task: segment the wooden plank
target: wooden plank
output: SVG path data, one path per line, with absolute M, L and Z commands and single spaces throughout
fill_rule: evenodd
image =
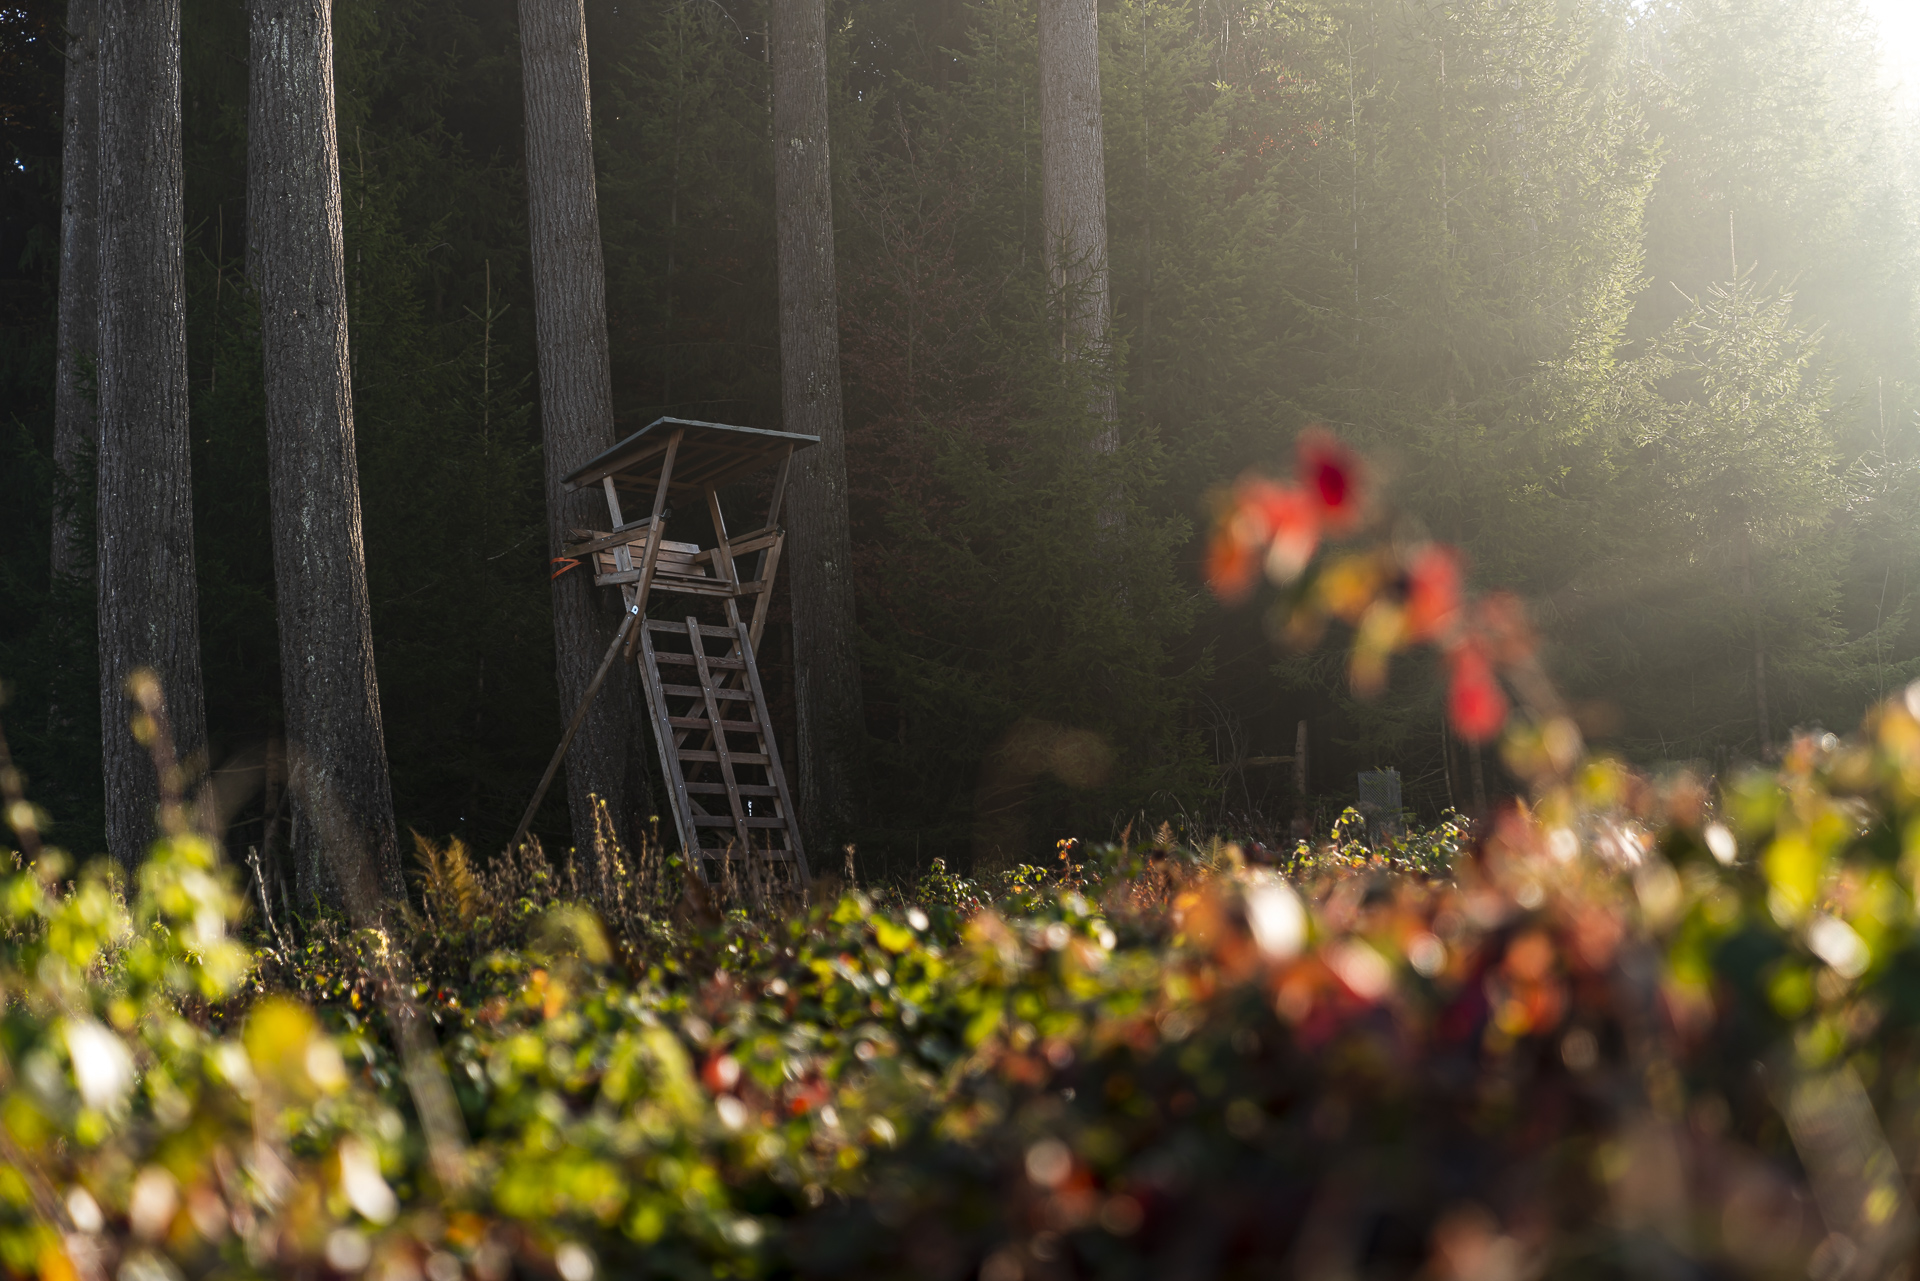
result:
M 752 589 L 760 595 L 754 606 L 752 622 L 748 634 L 749 647 L 757 651 L 762 635 L 770 604 L 773 584 L 784 543 L 784 533 L 780 532 L 764 555 L 761 568 Z
M 790 443 L 782 456 L 769 501 L 769 507 L 765 523 L 767 528 L 771 529 L 777 526 L 784 495 L 788 483 L 795 446 Z
M 705 492 L 711 520 L 716 538 L 716 545 L 710 554 L 717 577 L 728 584 L 736 593 L 740 588 L 740 580 L 733 558 L 721 503 L 716 489 L 710 485 Z
M 786 822 L 785 818 L 748 816 L 740 819 L 739 823 L 750 829 L 785 829 Z M 696 816 L 696 826 L 712 828 L 735 825 L 735 820 L 728 816 L 713 815 L 715 816 Z
M 681 685 L 663 685 L 664 692 L 672 696 L 700 698 L 702 692 L 698 687 Z M 716 698 L 736 700 L 752 700 L 750 691 L 722 687 L 718 687 L 713 690 Z
M 760 784 L 738 783 L 737 788 L 742 796 L 771 797 L 776 796 L 776 789 L 770 784 Z M 689 792 L 699 794 L 725 794 L 724 783 L 690 782 L 686 784 Z
M 683 749 L 678 752 L 680 758 L 687 761 L 715 763 L 720 759 L 716 752 L 691 749 Z M 729 752 L 729 760 L 735 764 L 766 765 L 770 762 L 766 755 L 755 753 Z
M 754 860 L 776 863 L 792 863 L 791 851 L 776 847 L 756 848 L 753 854 Z M 732 847 L 730 843 L 700 847 L 700 854 L 718 861 L 724 858 L 728 849 Z M 706 834 L 714 834 L 720 829 L 709 828 L 702 831 Z M 740 856 L 736 853 L 735 858 L 742 861 Z
M 710 728 L 711 724 L 705 717 L 669 717 L 669 723 L 675 727 L 697 730 Z M 718 728 L 724 732 L 737 733 L 756 733 L 760 727 L 756 722 L 744 721 L 723 721 L 718 723 Z
M 665 516 L 668 485 L 684 433 L 683 428 L 676 430 L 668 440 L 662 462 L 660 478 L 650 516 L 648 546 L 642 575 L 636 587 L 632 603 L 644 617 L 648 602 L 657 560 L 664 543 Z M 633 645 L 630 639 L 628 653 L 630 659 L 633 654 Z M 608 483 L 611 492 L 611 478 Z
M 684 850 L 690 853 L 698 848 L 697 833 L 692 820 L 692 803 L 685 784 L 685 769 L 670 729 L 664 722 L 666 712 L 665 695 L 661 688 L 657 658 L 649 628 L 643 626 L 632 629 L 640 638 L 642 661 L 640 667 L 658 751 L 673 788 L 672 798 L 677 830 Z
M 626 470 L 659 454 L 667 446 L 657 437 L 595 469 L 591 473 L 577 477 L 566 486 L 570 490 L 583 489 L 593 484 L 611 480 L 615 474 Z M 681 433 L 675 432 L 675 438 Z
M 588 541 L 563 542 L 562 554 L 572 557 L 582 557 L 612 548 L 623 543 L 630 545 L 643 541 L 634 537 L 635 532 L 644 533 L 652 522 L 650 517 L 626 525 L 612 533 L 602 534 L 588 531 Z
M 740 670 L 745 666 L 739 659 L 708 656 L 705 661 L 708 667 L 726 670 Z M 667 651 L 663 651 L 658 654 L 659 661 L 685 665 L 695 665 L 694 655 Z

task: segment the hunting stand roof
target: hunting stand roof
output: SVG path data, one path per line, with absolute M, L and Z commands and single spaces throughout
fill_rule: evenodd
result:
M 789 448 L 797 451 L 819 443 L 818 436 L 663 416 L 642 428 L 564 478 L 568 489 L 579 490 L 600 483 L 610 476 L 621 493 L 649 493 L 656 487 L 675 432 L 681 437 L 668 484 L 669 493 L 676 497 L 698 496 L 708 488 L 719 488 L 761 471 L 786 455 Z

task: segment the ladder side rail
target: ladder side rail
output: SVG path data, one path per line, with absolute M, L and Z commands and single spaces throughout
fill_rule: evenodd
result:
M 713 727 L 710 734 L 727 795 L 740 849 L 750 858 L 751 846 L 726 734 L 718 728 L 721 722 L 717 701 L 713 695 L 713 681 L 697 619 L 689 616 L 687 625 L 710 723 Z
M 745 624 L 735 614 L 735 618 L 748 686 L 753 694 L 756 713 L 762 727 L 761 735 L 769 782 L 775 787 L 782 816 L 786 819 L 791 853 L 798 872 L 799 888 L 803 888 L 811 882 L 811 875 L 804 852 L 795 810 L 793 806 L 784 769 L 778 751 L 777 741 L 767 709 L 767 703 Z
M 702 881 L 707 879 L 700 858 L 697 828 L 693 821 L 691 802 L 685 786 L 685 769 L 680 759 L 678 746 L 665 722 L 665 694 L 662 689 L 657 658 L 650 631 L 644 622 L 634 630 L 640 634 L 641 661 L 640 670 L 661 763 L 671 787 L 675 821 L 684 852 Z
M 680 427 L 668 440 L 654 497 L 645 562 L 633 601 L 643 615 L 647 607 L 653 578 L 664 539 L 665 514 L 670 483 L 677 454 L 686 429 Z M 634 655 L 635 642 L 630 638 L 627 655 L 630 660 Z M 659 680 L 656 668 L 653 679 Z M 610 477 L 607 482 L 612 495 Z

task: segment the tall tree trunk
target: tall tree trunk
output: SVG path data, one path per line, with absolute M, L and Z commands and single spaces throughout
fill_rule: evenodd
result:
M 1110 454 L 1118 445 L 1117 412 L 1108 338 L 1111 307 L 1106 220 L 1106 193 L 1099 71 L 1099 46 L 1096 0 L 1039 0 L 1040 129 L 1041 133 L 1043 253 L 1053 295 L 1061 358 L 1094 361 L 1090 409 L 1108 425 L 1095 440 L 1095 449 Z
M 112 855 L 130 869 L 139 861 L 153 830 L 158 789 L 150 759 L 128 728 L 134 708 L 125 683 L 136 669 L 150 668 L 160 681 L 179 755 L 190 767 L 205 754 L 206 734 L 199 647 L 190 465 L 184 289 L 179 0 L 100 0 L 99 276 L 97 589 L 107 836 Z
M 1752 562 L 1753 542 L 1751 528 L 1743 531 L 1742 556 L 1742 592 L 1748 603 L 1753 631 L 1752 648 L 1756 727 L 1761 759 L 1771 759 L 1773 753 L 1766 681 L 1766 652 L 1761 610 L 1754 599 L 1755 591 Z
M 853 746 L 865 718 L 857 653 L 839 354 L 830 156 L 824 0 L 780 0 L 771 6 L 774 166 L 784 429 L 820 437 L 820 444 L 798 455 L 787 507 L 794 540 L 789 580 L 793 637 L 800 815 L 809 842 L 821 851 L 847 838 L 853 822 Z
M 99 150 L 98 0 L 69 0 L 67 16 L 67 61 L 63 123 L 62 204 L 53 455 L 56 468 L 69 484 L 78 483 L 97 443 L 94 399 L 81 386 L 86 368 L 97 357 L 99 312 Z M 75 543 L 79 530 L 78 514 L 70 503 L 61 500 L 54 509 L 50 565 L 55 578 L 73 573 L 85 561 Z
M 519 0 L 526 134 L 526 162 L 550 557 L 559 557 L 568 528 L 606 528 L 605 500 L 596 492 L 566 493 L 562 478 L 614 444 L 603 265 L 592 141 L 586 35 L 582 0 Z M 576 845 L 594 839 L 593 798 L 605 802 L 618 839 L 630 843 L 647 796 L 643 715 L 632 669 L 623 664 L 611 672 L 570 749 L 567 766 L 569 812 Z M 557 676 L 562 721 L 572 716 L 621 620 L 617 595 L 596 592 L 588 569 L 563 575 L 552 582 Z
M 292 857 L 301 901 L 347 910 L 359 921 L 378 915 L 405 896 L 382 727 L 365 567 L 352 400 L 329 0 L 251 0 L 248 148 L 248 264 L 260 299 L 276 593 L 291 799 L 300 815 Z

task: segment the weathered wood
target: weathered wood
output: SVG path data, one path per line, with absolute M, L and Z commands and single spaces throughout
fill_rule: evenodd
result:
M 710 763 L 716 763 L 721 759 L 716 751 L 692 749 L 682 749 L 679 754 L 683 760 Z M 770 764 L 768 755 L 760 753 L 745 753 L 733 752 L 728 754 L 731 762 L 741 764 L 764 765 Z
M 626 525 L 611 533 L 594 535 L 589 541 L 563 544 L 563 554 L 569 557 L 581 558 L 622 544 L 629 545 L 645 541 L 633 537 L 634 533 L 644 531 L 651 526 L 653 518 L 649 517 Z
M 777 788 L 770 784 L 737 783 L 737 789 L 742 796 L 763 797 L 777 797 Z M 705 782 L 690 782 L 686 784 L 690 793 L 703 794 L 726 795 L 725 784 Z
M 524 840 L 533 818 L 573 740 L 585 718 L 594 698 L 604 682 L 627 636 L 639 615 L 631 611 L 618 630 L 561 740 L 508 847 L 509 851 L 517 849 Z
M 744 666 L 747 680 L 764 725 L 763 740 L 769 777 L 776 790 L 781 814 L 789 820 L 788 834 L 801 885 L 805 886 L 811 879 L 795 814 L 784 770 L 779 757 L 777 740 L 765 718 L 766 700 L 756 666 L 749 660 Z M 745 624 L 737 624 L 741 643 L 749 656 L 752 652 Z
M 749 632 L 749 646 L 757 652 L 772 598 L 772 584 L 776 575 L 784 542 L 784 535 L 777 533 L 767 552 L 756 586 L 759 596 L 755 604 Z
M 688 793 L 683 761 L 670 729 L 665 722 L 667 710 L 659 676 L 659 656 L 654 647 L 650 627 L 642 626 L 635 629 L 638 633 L 642 660 L 640 666 L 656 742 L 672 795 L 676 826 L 682 848 L 695 857 L 694 872 L 704 881 L 705 873 L 697 861 L 698 840 L 692 821 L 692 803 Z
M 671 779 L 676 827 L 697 876 L 711 876 L 709 860 L 745 859 L 747 881 L 757 899 L 766 884 L 769 865 L 804 867 L 785 778 L 775 769 L 778 759 L 762 689 L 753 668 L 752 646 L 768 612 L 767 600 L 786 535 L 776 521 L 793 452 L 814 443 L 809 437 L 662 418 L 567 478 L 575 490 L 599 485 L 614 531 L 576 530 L 569 550 L 594 557 L 595 581 L 621 590 L 631 608 L 643 609 L 656 591 L 717 600 L 727 625 L 642 618 L 625 641 L 627 653 L 638 653 L 653 734 Z M 748 475 L 776 462 L 782 467 L 765 522 L 741 537 L 731 536 L 716 490 L 724 478 Z M 706 503 L 716 534 L 713 548 L 666 541 L 664 526 L 668 498 L 694 494 Z M 645 522 L 623 523 L 623 505 L 650 491 L 655 514 Z M 739 556 L 759 553 L 761 573 L 743 582 Z M 693 669 L 694 684 L 665 681 L 662 671 Z M 751 835 L 757 831 L 792 847 L 759 849 Z M 701 834 L 725 831 L 732 837 L 723 847 L 702 843 Z M 713 813 L 696 798 L 726 797 L 726 813 Z M 661 648 L 656 637 L 685 637 L 687 649 Z M 743 781 L 738 769 L 765 770 L 766 782 Z M 754 598 L 752 626 L 743 622 L 740 601 Z M 758 751 L 736 750 L 731 738 L 752 740 Z M 725 654 L 708 654 L 710 640 L 727 641 Z M 644 542 L 627 533 L 644 526 Z
M 626 492 L 643 493 L 655 486 L 669 435 L 683 433 L 686 443 L 674 471 L 671 490 L 696 498 L 709 486 L 719 488 L 764 470 L 794 450 L 811 448 L 819 439 L 803 434 L 667 417 L 656 420 L 569 474 L 565 481 L 572 490 L 587 489 L 609 479 Z
M 670 481 L 677 456 L 685 435 L 684 428 L 673 432 L 667 442 L 651 513 L 653 524 L 641 577 L 634 592 L 632 606 L 644 617 L 660 553 L 663 549 L 665 528 L 664 522 Z M 634 652 L 634 642 L 630 640 L 627 653 L 630 660 Z
M 716 725 L 705 718 L 684 716 L 676 717 L 669 716 L 668 720 L 671 725 L 692 730 L 713 729 Z M 757 722 L 749 721 L 724 721 L 717 722 L 717 729 L 733 733 L 755 733 L 761 728 Z M 717 694 L 715 690 L 707 690 L 702 692 L 710 696 Z
M 746 828 L 744 812 L 739 795 L 730 752 L 725 733 L 723 728 L 712 735 L 713 747 L 727 791 L 730 807 L 743 849 L 752 850 Z M 696 618 L 689 616 L 686 621 L 696 667 L 699 672 L 709 723 L 717 728 L 723 725 L 712 689 L 713 684 L 704 647 L 704 636 Z
M 670 696 L 697 698 L 703 693 L 699 687 L 680 685 L 662 685 L 663 692 Z M 751 691 L 741 689 L 719 688 L 714 691 L 716 697 L 722 699 L 751 700 Z

